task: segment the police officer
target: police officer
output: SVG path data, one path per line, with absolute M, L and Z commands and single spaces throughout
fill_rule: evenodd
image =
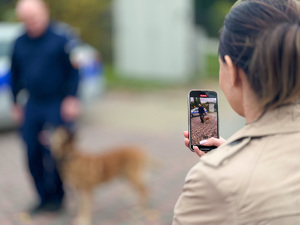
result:
M 204 117 L 205 113 L 204 109 L 200 103 L 198 109 L 200 119 L 202 124 L 203 122 L 204 124 Z
M 76 96 L 79 79 L 78 71 L 71 63 L 69 55 L 72 43 L 74 39 L 61 29 L 50 21 L 49 16 L 49 12 L 45 3 L 41 0 L 19 0 L 16 7 L 16 13 L 18 17 L 25 24 L 26 32 L 17 39 L 13 50 L 11 67 L 12 77 L 12 89 L 14 104 L 12 111 L 12 116 L 15 121 L 19 123 L 21 134 L 27 149 L 28 164 L 40 202 L 29 211 L 33 214 L 39 213 L 45 211 L 57 211 L 62 208 L 64 192 L 61 180 L 56 169 L 55 163 L 48 150 L 41 142 L 38 138 L 45 125 L 57 126 L 63 124 L 70 124 L 76 119 L 80 111 L 80 105 Z M 17 98 L 19 92 L 23 89 L 27 91 L 29 95 L 27 103 L 24 107 L 18 103 Z

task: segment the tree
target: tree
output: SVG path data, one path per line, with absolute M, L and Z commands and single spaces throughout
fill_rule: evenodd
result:
M 54 20 L 58 20 L 66 23 L 77 29 L 82 40 L 92 45 L 98 49 L 101 53 L 105 61 L 110 61 L 112 57 L 112 47 L 111 14 L 111 0 L 62 0 L 45 0 L 49 7 L 51 16 Z
M 204 27 L 207 32 L 209 36 L 216 37 L 218 36 L 218 33 L 223 24 L 224 18 L 227 13 L 232 5 L 237 0 L 194 0 L 194 21 L 196 26 L 200 26 Z
M 14 11 L 15 1 L 13 0 L 0 0 L 0 21 L 14 21 L 15 19 L 14 15 Z
M 52 19 L 61 21 L 66 23 L 70 25 L 79 31 L 80 36 L 82 40 L 92 45 L 98 49 L 103 57 L 104 61 L 111 61 L 112 57 L 112 35 L 111 0 L 45 0 L 45 1 L 49 7 Z M 14 10 L 17 0 L 0 0 L 0 21 L 17 21 Z

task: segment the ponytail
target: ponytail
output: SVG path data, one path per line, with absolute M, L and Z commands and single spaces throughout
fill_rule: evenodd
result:
M 225 55 L 229 55 L 235 64 L 244 70 L 251 87 L 260 100 L 261 108 L 266 109 L 275 108 L 283 104 L 287 104 L 296 101 L 300 93 L 300 6 L 298 0 L 242 0 L 237 2 L 226 17 L 220 35 L 219 56 L 224 61 Z
M 258 38 L 249 68 L 248 79 L 251 86 L 261 100 L 261 105 L 265 108 L 275 108 L 281 105 L 290 103 L 296 101 L 300 93 L 300 28 L 298 24 L 282 23 L 268 29 Z

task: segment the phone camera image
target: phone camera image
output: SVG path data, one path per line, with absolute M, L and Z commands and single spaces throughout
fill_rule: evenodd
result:
M 191 91 L 189 94 L 189 122 L 190 142 L 191 146 L 197 146 L 204 151 L 208 151 L 214 148 L 214 146 L 208 147 L 200 145 L 200 141 L 202 141 L 212 137 L 219 138 L 218 127 L 218 106 L 217 93 L 213 91 Z

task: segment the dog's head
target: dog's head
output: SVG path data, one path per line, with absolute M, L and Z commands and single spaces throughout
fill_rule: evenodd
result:
M 72 131 L 69 129 L 63 126 L 59 126 L 61 127 L 56 128 L 51 135 L 50 140 L 50 147 L 52 155 L 57 159 L 61 159 L 69 154 L 74 150 L 73 146 L 74 138 L 74 131 Z

